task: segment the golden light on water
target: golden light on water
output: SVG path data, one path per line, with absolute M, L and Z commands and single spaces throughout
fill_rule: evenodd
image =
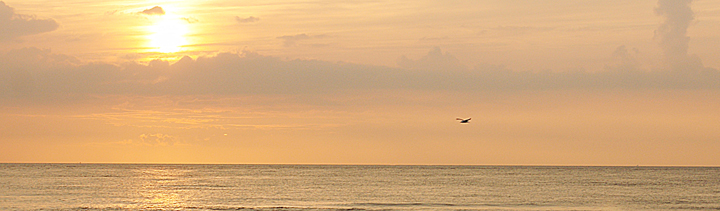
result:
M 148 26 L 148 30 L 149 34 L 147 36 L 148 42 L 147 47 L 156 52 L 165 53 L 172 53 L 181 51 L 183 46 L 189 44 L 185 37 L 188 32 L 187 22 L 181 19 L 180 17 L 172 15 L 166 15 L 159 17 L 155 20 L 154 19 L 152 25 Z
M 184 194 L 182 190 L 179 190 L 171 187 L 175 187 L 187 185 L 186 181 L 182 179 L 182 175 L 186 172 L 180 170 L 166 169 L 143 169 L 138 171 L 142 173 L 143 182 L 138 190 L 144 200 L 136 201 L 138 208 L 152 208 L 173 207 L 182 206 L 187 200 L 187 194 Z

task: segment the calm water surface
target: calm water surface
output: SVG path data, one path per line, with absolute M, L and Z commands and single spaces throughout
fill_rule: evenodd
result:
M 510 166 L 346 166 L 298 165 L 169 165 L 113 164 L 0 164 L 0 210 L 720 210 L 720 168 L 680 167 L 532 167 Z

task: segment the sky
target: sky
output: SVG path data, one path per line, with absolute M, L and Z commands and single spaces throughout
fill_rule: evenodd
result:
M 720 166 L 720 50 L 720 0 L 660 0 L 656 1 L 576 0 L 371 1 L 289 0 L 232 1 L 228 0 L 172 1 L 2 0 L 0 6 L 0 162 L 85 163 L 171 163 L 457 165 L 607 165 Z M 458 124 L 457 118 L 472 118 L 469 124 Z

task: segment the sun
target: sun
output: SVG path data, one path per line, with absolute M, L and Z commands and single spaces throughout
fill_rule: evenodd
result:
M 187 23 L 180 18 L 169 15 L 165 15 L 156 19 L 153 24 L 148 27 L 149 34 L 147 35 L 148 43 L 148 47 L 157 52 L 164 53 L 172 53 L 180 51 L 184 45 L 187 45 L 187 40 L 185 37 L 188 32 Z

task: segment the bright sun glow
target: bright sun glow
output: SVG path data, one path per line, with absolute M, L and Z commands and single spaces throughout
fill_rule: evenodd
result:
M 147 37 L 149 41 L 149 47 L 154 49 L 155 51 L 163 53 L 171 53 L 180 51 L 183 45 L 187 45 L 187 41 L 185 37 L 188 31 L 187 23 L 178 17 L 174 17 L 170 15 L 165 15 L 156 19 L 153 25 L 149 26 L 149 31 L 150 33 Z

